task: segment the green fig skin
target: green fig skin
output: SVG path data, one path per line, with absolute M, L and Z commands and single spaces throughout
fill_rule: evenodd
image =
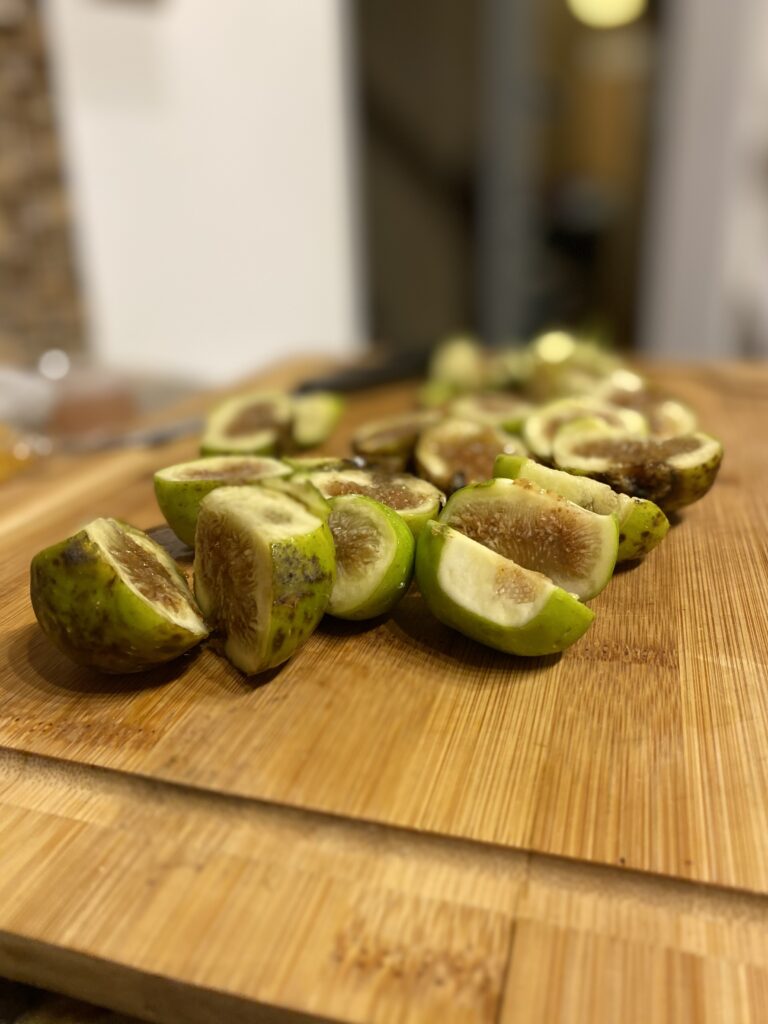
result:
M 342 416 L 345 404 L 342 396 L 329 392 L 313 392 L 293 398 L 292 403 L 293 408 L 292 439 L 295 446 L 300 449 L 309 448 L 322 444 L 331 436 Z
M 305 534 L 277 540 L 266 539 L 256 524 L 249 528 L 240 523 L 237 528 L 239 541 L 246 539 L 258 554 L 257 578 L 243 578 L 243 552 L 241 544 L 222 543 L 222 515 L 226 516 L 226 501 L 234 488 L 220 488 L 203 501 L 200 511 L 194 569 L 195 594 L 203 613 L 214 628 L 224 635 L 224 654 L 243 673 L 250 675 L 274 668 L 288 660 L 313 632 L 327 609 L 336 575 L 335 550 L 328 522 L 312 516 L 317 526 Z M 218 579 L 231 596 L 230 605 L 239 611 L 257 603 L 256 592 L 260 586 L 266 586 L 266 597 L 259 606 L 257 616 L 261 632 L 257 643 L 244 640 L 232 629 L 215 587 L 210 586 L 211 578 Z M 284 502 L 293 500 L 282 495 Z
M 208 631 L 201 618 L 197 630 L 188 629 L 168 619 L 126 584 L 86 531 L 82 530 L 73 536 L 38 553 L 32 560 L 30 590 L 33 609 L 43 631 L 66 655 L 79 664 L 108 673 L 133 673 L 145 670 L 175 659 L 197 645 L 207 636 Z M 194 609 L 194 604 L 183 576 L 176 570 L 176 580 Z
M 209 493 L 220 487 L 233 485 L 234 479 L 225 477 L 178 480 L 164 478 L 162 469 L 154 475 L 154 492 L 159 507 L 170 528 L 187 546 L 194 547 L 196 526 L 201 502 Z M 251 473 L 245 472 L 237 485 L 251 485 L 266 477 L 284 476 L 290 474 L 290 467 L 275 459 L 267 459 L 262 469 L 256 469 Z M 202 465 L 202 459 L 167 469 Z M 248 456 L 235 456 L 234 461 L 238 464 L 246 463 Z M 210 458 L 211 469 L 217 464 Z
M 651 501 L 620 494 L 589 478 L 549 468 L 523 456 L 502 454 L 497 457 L 494 467 L 494 478 L 527 479 L 591 510 L 606 514 L 613 512 L 617 516 L 619 528 L 619 544 L 616 563 L 643 558 L 664 539 L 669 529 L 669 521 L 661 509 Z
M 416 578 L 423 597 L 433 614 L 443 623 L 472 639 L 505 653 L 531 657 L 558 653 L 577 641 L 586 631 L 594 620 L 594 612 L 562 589 L 555 586 L 543 607 L 530 623 L 520 626 L 506 626 L 492 621 L 456 603 L 440 584 L 438 573 L 441 559 L 454 531 L 436 522 L 431 522 L 422 532 L 417 545 L 416 560 Z
M 335 523 L 340 510 L 352 508 L 376 517 L 381 528 L 388 531 L 396 546 L 396 553 L 386 572 L 367 596 L 364 603 L 349 604 L 339 584 L 342 574 L 341 566 L 337 570 L 337 578 L 327 612 L 334 617 L 354 621 L 359 621 L 377 617 L 390 611 L 402 598 L 409 588 L 414 570 L 415 542 L 409 527 L 395 511 L 375 500 L 361 495 L 344 495 L 330 500 L 331 513 L 330 524 L 332 534 L 336 537 Z

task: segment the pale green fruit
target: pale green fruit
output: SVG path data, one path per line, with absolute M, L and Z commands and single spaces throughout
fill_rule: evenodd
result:
M 326 469 L 341 470 L 361 468 L 364 463 L 362 459 L 329 455 L 312 456 L 288 454 L 282 457 L 282 461 L 294 471 L 299 472 L 308 472 Z
M 298 473 L 290 477 L 283 476 L 268 478 L 258 481 L 258 486 L 286 495 L 301 504 L 311 513 L 326 522 L 329 518 L 331 509 L 330 504 L 305 475 Z
M 194 546 L 195 532 L 200 503 L 207 494 L 222 486 L 251 485 L 266 477 L 275 477 L 289 474 L 291 470 L 289 466 L 273 458 L 253 456 L 217 456 L 174 465 L 158 471 L 154 476 L 154 486 L 157 502 L 168 524 L 180 539 L 190 546 Z
M 344 401 L 339 395 L 329 392 L 314 392 L 294 397 L 292 401 L 293 412 L 292 435 L 294 446 L 301 448 L 309 448 L 323 443 L 331 436 L 341 417 L 344 407 Z
M 593 621 L 594 613 L 571 594 L 557 586 L 543 574 L 526 569 L 448 526 L 433 521 L 427 524 L 417 543 L 416 574 L 419 587 L 428 606 L 439 620 L 470 638 L 507 653 L 528 656 L 540 656 L 562 651 L 581 637 Z
M 419 437 L 415 452 L 415 461 L 419 475 L 428 480 L 442 491 L 450 492 L 468 483 L 486 480 L 492 476 L 495 458 L 501 452 L 514 453 L 526 453 L 522 442 L 494 426 L 464 419 L 450 418 L 424 430 Z
M 208 415 L 201 447 L 201 455 L 247 454 L 258 455 L 270 455 L 281 449 L 290 435 L 293 412 L 292 400 L 285 394 L 278 392 L 252 392 L 224 400 L 215 406 Z
M 415 545 L 412 533 L 400 516 L 386 505 L 364 496 L 349 494 L 330 499 L 331 513 L 329 523 L 334 540 L 336 554 L 337 574 L 327 613 L 342 619 L 360 620 L 372 618 L 389 611 L 406 593 L 412 577 Z
M 201 504 L 197 529 L 194 568 L 195 595 L 209 623 L 222 635 L 226 657 L 245 674 L 254 674 L 277 666 L 286 661 L 313 632 L 328 606 L 335 576 L 335 553 L 328 524 L 286 495 L 258 487 L 223 487 L 210 493 Z
M 614 406 L 604 400 L 585 397 L 567 398 L 547 403 L 539 408 L 526 418 L 523 428 L 523 439 L 533 455 L 539 460 L 552 461 L 554 439 L 563 426 L 573 421 L 588 417 L 600 419 L 610 426 L 619 428 L 642 436 L 648 434 L 648 426 L 645 417 L 636 410 Z
M 623 493 L 652 500 L 665 512 L 673 511 L 693 503 L 703 497 L 714 483 L 723 457 L 723 447 L 717 439 L 700 432 L 664 439 L 642 438 L 589 420 L 572 424 L 556 436 L 554 450 L 555 463 L 561 468 L 596 479 Z
M 63 652 L 80 664 L 113 673 L 137 672 L 170 661 L 197 645 L 209 632 L 194 602 L 184 577 L 168 554 L 142 531 L 111 518 L 95 519 L 75 535 L 38 553 L 32 561 L 30 590 L 33 609 L 43 630 Z
M 331 498 L 344 494 L 362 494 L 386 505 L 398 513 L 416 537 L 426 522 L 437 516 L 445 501 L 445 495 L 430 483 L 406 473 L 391 474 L 371 469 L 330 470 L 311 471 L 307 476 L 325 498 Z
M 617 493 L 607 485 L 589 478 L 550 468 L 525 457 L 501 454 L 497 457 L 493 476 L 514 479 L 526 479 L 545 489 L 555 492 L 586 509 L 601 514 L 616 514 L 619 527 L 619 544 L 617 562 L 641 558 L 662 541 L 669 529 L 669 522 L 660 508 L 650 501 Z
M 428 373 L 429 381 L 436 381 L 453 388 L 458 392 L 474 390 L 483 386 L 486 374 L 486 353 L 473 335 L 452 335 L 440 342 L 431 357 Z
M 501 391 L 488 391 L 460 396 L 447 407 L 449 415 L 458 419 L 471 420 L 514 433 L 521 429 L 523 422 L 534 411 L 534 406 L 526 400 L 516 395 Z
M 376 462 L 385 461 L 397 471 L 402 471 L 410 460 L 421 432 L 440 420 L 440 413 L 435 411 L 421 410 L 393 416 L 367 423 L 358 429 L 352 439 L 352 447 L 356 454 L 363 457 L 368 461 Z
M 543 573 L 559 586 L 583 600 L 590 600 L 606 586 L 612 575 L 618 551 L 618 523 L 615 515 L 603 515 L 589 511 L 551 491 L 547 491 L 526 480 L 495 479 L 486 483 L 467 486 L 452 495 L 440 516 L 440 520 L 523 567 Z

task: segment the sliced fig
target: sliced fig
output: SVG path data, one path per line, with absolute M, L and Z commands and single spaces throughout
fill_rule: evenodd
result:
M 171 660 L 191 649 L 207 636 L 208 631 L 181 572 L 163 548 L 138 529 L 112 518 L 95 519 L 73 536 L 38 553 L 32 561 L 30 590 L 33 609 L 43 630 L 63 652 L 78 663 L 107 672 L 128 673 L 144 670 Z
M 414 535 L 418 535 L 425 522 L 436 517 L 445 500 L 443 493 L 428 482 L 406 473 L 391 474 L 369 469 L 352 469 L 348 470 L 320 470 L 308 474 L 310 480 L 327 499 L 346 494 L 362 494 L 386 505 L 399 514 L 409 527 Z
M 365 460 L 360 457 L 336 456 L 332 455 L 311 456 L 289 455 L 283 456 L 282 461 L 294 471 L 299 472 L 310 472 L 325 469 L 341 470 L 345 469 L 364 468 Z
M 204 458 L 171 466 L 157 472 L 154 476 L 154 486 L 157 502 L 168 524 L 180 539 L 190 546 L 194 546 L 195 531 L 200 503 L 207 494 L 220 486 L 249 485 L 267 477 L 287 476 L 292 470 L 284 463 L 271 457 L 243 456 L 219 456 Z
M 523 428 L 523 439 L 530 450 L 539 460 L 548 461 L 552 460 L 552 448 L 555 437 L 560 429 L 570 422 L 588 417 L 600 419 L 608 425 L 642 436 L 648 434 L 648 426 L 644 416 L 635 410 L 614 406 L 602 400 L 585 397 L 559 399 L 541 406 L 526 419 Z
M 333 542 L 327 522 L 310 513 L 303 505 L 288 496 L 260 487 L 223 487 L 210 493 L 201 503 L 197 529 L 194 568 L 195 595 L 208 620 L 222 636 L 225 656 L 241 671 L 251 675 L 274 667 L 286 661 L 309 637 L 327 608 L 335 576 L 335 558 Z
M 556 465 L 560 468 L 596 479 L 625 494 L 651 500 L 666 512 L 686 506 L 702 498 L 713 484 L 723 457 L 722 445 L 717 439 L 700 432 L 665 439 L 641 438 L 594 421 L 588 420 L 574 423 L 559 433 L 555 441 L 554 456 Z
M 395 459 L 398 463 L 397 469 L 402 470 L 411 458 L 420 433 L 427 427 L 439 421 L 441 417 L 439 412 L 423 410 L 393 416 L 367 423 L 357 430 L 352 439 L 352 447 L 356 454 L 372 462 Z
M 543 574 L 526 569 L 452 528 L 436 522 L 429 522 L 422 532 L 417 545 L 417 577 L 420 590 L 428 606 L 438 619 L 464 635 L 503 652 L 526 656 L 537 656 L 560 652 L 580 638 L 592 623 L 595 614 L 571 594 L 557 586 Z
M 436 381 L 453 389 L 455 393 L 474 390 L 484 386 L 486 371 L 486 353 L 475 337 L 467 334 L 457 334 L 445 338 L 436 348 L 431 357 L 428 374 L 430 381 Z
M 450 492 L 469 483 L 488 479 L 492 476 L 495 458 L 501 452 L 524 454 L 525 449 L 520 441 L 496 427 L 469 420 L 451 418 L 425 430 L 420 436 L 415 451 L 415 460 L 419 474 L 443 491 Z
M 285 394 L 277 392 L 254 392 L 227 399 L 215 406 L 209 413 L 201 446 L 201 455 L 246 454 L 269 455 L 280 449 L 289 436 L 293 412 L 292 400 Z
M 555 492 L 585 509 L 602 514 L 616 514 L 619 527 L 619 543 L 617 562 L 641 558 L 661 542 L 669 530 L 669 522 L 661 509 L 651 501 L 618 493 L 607 485 L 591 479 L 548 467 L 527 458 L 514 455 L 499 455 L 494 468 L 494 476 L 513 479 L 525 479 L 545 489 Z
M 467 486 L 452 495 L 439 517 L 440 521 L 527 569 L 543 573 L 559 586 L 583 600 L 589 600 L 605 587 L 612 575 L 618 551 L 618 524 L 615 515 L 601 515 L 587 510 L 550 491 L 545 490 L 526 480 L 495 479 L 489 482 Z
M 521 428 L 524 421 L 533 411 L 534 407 L 531 403 L 517 395 L 502 391 L 487 391 L 462 396 L 454 400 L 447 409 L 452 417 L 469 420 L 496 427 L 512 433 L 516 432 Z
M 261 479 L 257 485 L 272 491 L 285 495 L 304 506 L 308 511 L 323 521 L 328 520 L 331 511 L 329 503 L 311 481 L 304 474 L 296 474 L 292 476 L 279 476 Z
M 331 513 L 329 523 L 335 545 L 337 574 L 328 608 L 328 614 L 342 619 L 359 620 L 372 618 L 388 612 L 406 593 L 412 577 L 415 546 L 413 535 L 403 519 L 391 508 L 364 495 L 346 494 L 330 500 Z
M 616 406 L 634 409 L 644 415 L 648 424 L 649 436 L 663 438 L 679 436 L 696 432 L 698 424 L 696 415 L 690 407 L 660 392 L 637 374 L 631 371 L 625 370 L 614 373 L 599 392 L 598 397 Z
M 294 397 L 292 401 L 293 410 L 292 433 L 293 444 L 299 448 L 310 448 L 321 444 L 329 438 L 338 424 L 344 409 L 344 401 L 339 395 L 329 392 L 314 392 Z

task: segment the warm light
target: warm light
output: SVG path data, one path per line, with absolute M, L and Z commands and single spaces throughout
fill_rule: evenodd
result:
M 553 331 L 540 335 L 535 342 L 536 355 L 544 362 L 554 364 L 563 362 L 571 356 L 575 349 L 575 339 L 569 334 L 562 331 Z
M 624 369 L 616 369 L 610 376 L 610 381 L 614 388 L 625 391 L 632 392 L 637 392 L 645 389 L 645 383 L 642 377 L 632 371 Z
M 647 6 L 647 0 L 566 0 L 567 5 L 572 14 L 580 21 L 592 28 L 615 28 L 629 23 L 635 20 L 643 14 Z
M 68 373 L 70 369 L 70 359 L 66 352 L 59 349 L 50 349 L 42 354 L 38 363 L 38 369 L 41 375 L 47 379 L 53 381 L 63 379 Z

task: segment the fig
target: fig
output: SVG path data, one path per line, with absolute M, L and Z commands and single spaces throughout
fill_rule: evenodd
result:
M 525 449 L 520 441 L 496 427 L 469 420 L 451 418 L 423 431 L 419 438 L 415 452 L 415 460 L 419 475 L 428 480 L 443 491 L 450 492 L 468 483 L 489 479 L 493 473 L 494 460 L 500 452 L 525 454 Z
M 669 530 L 669 522 L 661 509 L 651 501 L 618 493 L 607 485 L 591 479 L 548 467 L 525 457 L 501 454 L 497 457 L 493 476 L 514 479 L 526 479 L 543 488 L 555 492 L 585 509 L 602 514 L 616 514 L 620 533 L 617 562 L 641 558 L 660 543 Z
M 593 622 L 594 612 L 542 574 L 525 568 L 447 525 L 432 521 L 426 525 L 417 543 L 416 574 L 419 587 L 429 608 L 440 621 L 472 639 L 504 652 L 526 656 L 540 656 L 561 651 L 579 639 Z
M 390 417 L 365 424 L 352 437 L 352 447 L 356 454 L 371 462 L 385 462 L 395 471 L 402 471 L 411 459 L 420 433 L 426 428 L 438 422 L 441 417 L 438 412 L 423 410 Z
M 284 494 L 303 505 L 307 510 L 323 521 L 328 521 L 330 514 L 330 505 L 317 488 L 302 473 L 287 477 L 283 475 L 259 480 L 258 485 L 274 492 Z
M 292 401 L 286 394 L 275 392 L 257 392 L 235 396 L 225 400 L 214 407 L 208 415 L 201 447 L 201 455 L 247 454 L 270 455 L 282 448 L 290 434 L 293 411 Z
M 112 518 L 99 518 L 88 524 L 75 535 L 38 553 L 32 560 L 30 590 L 33 609 L 42 629 L 67 656 L 80 664 L 109 673 L 131 673 L 157 666 L 184 654 L 207 636 L 208 631 L 182 574 L 164 549 L 140 530 Z
M 442 340 L 433 353 L 429 364 L 428 377 L 430 381 L 436 381 L 458 393 L 479 389 L 484 383 L 486 371 L 486 353 L 473 335 L 456 334 Z
M 443 493 L 428 482 L 406 473 L 385 473 L 375 469 L 351 469 L 347 470 L 318 470 L 307 475 L 325 498 L 331 498 L 344 494 L 361 494 L 372 498 L 397 511 L 416 537 L 426 521 L 436 517 L 445 500 Z
M 328 606 L 335 576 L 335 558 L 333 542 L 327 522 L 313 514 L 288 495 L 257 487 L 222 487 L 210 493 L 201 503 L 197 528 L 194 567 L 194 591 L 203 613 L 222 639 L 225 656 L 245 674 L 251 675 L 283 664 L 312 633 Z
M 555 440 L 554 453 L 555 463 L 559 468 L 598 480 L 625 494 L 654 501 L 664 512 L 673 511 L 693 503 L 703 497 L 714 483 L 723 457 L 723 447 L 717 439 L 700 432 L 663 439 L 641 438 L 590 419 L 575 422 L 560 432 Z
M 174 465 L 158 471 L 154 476 L 154 488 L 157 502 L 168 524 L 180 539 L 190 546 L 194 546 L 195 531 L 200 503 L 207 494 L 220 486 L 250 485 L 264 478 L 290 474 L 291 470 L 289 466 L 273 458 L 248 456 L 219 456 L 204 458 Z
M 303 395 L 296 396 L 292 399 L 293 417 L 291 429 L 293 443 L 296 448 L 309 448 L 323 443 L 331 436 L 341 417 L 344 407 L 344 402 L 340 395 L 329 392 L 313 392 Z
M 526 418 L 522 432 L 525 443 L 536 458 L 545 461 L 551 461 L 553 441 L 559 430 L 568 423 L 583 418 L 599 418 L 607 424 L 642 436 L 648 433 L 647 421 L 643 415 L 635 410 L 611 405 L 603 400 L 586 397 L 560 399 L 543 405 Z
M 283 462 L 296 472 L 309 472 L 317 470 L 330 469 L 339 470 L 361 468 L 365 465 L 365 460 L 360 457 L 346 457 L 329 455 L 313 456 L 292 455 L 288 454 L 282 457 Z
M 618 523 L 615 515 L 603 515 L 589 511 L 551 491 L 545 490 L 526 480 L 495 479 L 485 483 L 469 485 L 452 494 L 438 520 L 522 566 L 542 573 L 563 589 L 583 600 L 590 600 L 606 586 L 612 575 L 618 551 Z
M 474 421 L 499 428 L 513 433 L 520 430 L 525 419 L 533 412 L 534 406 L 529 402 L 514 394 L 500 391 L 490 391 L 461 396 L 453 401 L 448 408 L 449 415 L 456 418 Z
M 388 506 L 363 495 L 348 494 L 332 498 L 329 523 L 335 546 L 337 573 L 328 608 L 328 614 L 342 619 L 359 620 L 372 618 L 389 611 L 406 593 L 412 577 L 415 545 L 412 533 L 400 516 Z

